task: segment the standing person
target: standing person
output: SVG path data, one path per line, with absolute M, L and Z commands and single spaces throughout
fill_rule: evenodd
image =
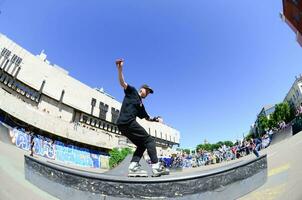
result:
M 125 95 L 122 105 L 119 117 L 117 121 L 118 127 L 122 134 L 128 138 L 137 147 L 134 153 L 130 164 L 128 170 L 128 176 L 147 176 L 147 172 L 141 169 L 139 162 L 145 150 L 147 149 L 147 152 L 151 160 L 153 176 L 160 176 L 166 174 L 166 170 L 164 168 L 160 163 L 157 156 L 157 153 L 154 139 L 150 136 L 142 126 L 136 121 L 136 117 L 143 118 L 149 121 L 158 122 L 162 122 L 162 119 L 158 117 L 151 118 L 147 113 L 143 104 L 143 99 L 145 99 L 148 95 L 153 93 L 152 88 L 145 84 L 137 91 L 134 87 L 125 82 L 123 74 L 123 69 L 124 59 L 116 59 L 116 65 L 118 70 L 119 84 L 123 87 Z
M 273 131 L 271 127 L 268 133 L 269 139 L 269 146 L 271 144 L 273 137 L 274 132 Z
M 302 115 L 302 101 L 298 107 L 297 106 L 296 112 L 296 116 L 299 117 Z
M 30 156 L 33 156 L 34 150 L 35 140 L 34 142 L 35 135 L 33 131 L 32 132 L 30 128 L 29 134 L 30 138 Z
M 258 157 L 259 157 L 259 151 L 261 147 L 262 143 L 261 139 L 257 138 L 252 139 L 250 140 L 250 144 L 252 148 L 254 154 Z

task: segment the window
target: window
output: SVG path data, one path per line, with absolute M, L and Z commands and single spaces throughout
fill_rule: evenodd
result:
M 94 119 L 92 120 L 91 121 L 91 125 L 94 126 L 96 125 L 96 120 Z
M 91 106 L 94 107 L 95 107 L 96 103 L 96 99 L 94 98 L 92 98 L 91 102 Z
M 39 97 L 39 94 L 33 89 L 24 84 L 17 81 L 14 77 L 9 74 L 5 72 L 3 72 L 0 76 L 0 82 L 2 82 L 9 87 L 17 92 L 21 94 L 27 98 L 33 101 L 37 102 L 37 98 Z
M 119 115 L 119 110 L 114 108 L 111 108 L 111 112 L 112 116 L 111 121 L 112 123 L 116 123 Z
M 83 115 L 83 122 L 86 123 L 87 123 L 88 119 L 89 118 L 85 115 Z
M 162 135 L 162 131 L 160 134 L 160 138 L 162 139 L 163 138 Z
M 149 136 L 151 133 L 151 129 L 149 127 Z
M 155 129 L 155 137 L 157 137 L 157 131 Z
M 1 56 L 5 56 L 7 59 L 10 55 L 11 53 L 12 52 L 7 49 L 5 47 L 1 52 Z
M 99 118 L 105 120 L 106 120 L 106 115 L 108 111 L 108 105 L 103 103 L 104 102 L 100 102 L 99 107 L 100 111 Z
M 11 59 L 11 62 L 15 63 L 18 57 L 19 56 L 17 56 L 14 54 Z
M 15 63 L 17 67 L 18 66 L 21 64 L 22 61 L 22 58 L 18 57 Z

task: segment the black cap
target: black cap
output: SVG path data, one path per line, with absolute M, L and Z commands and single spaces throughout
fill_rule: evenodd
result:
M 141 86 L 141 88 L 145 88 L 145 89 L 149 90 L 149 91 L 152 95 L 154 92 L 152 88 L 146 84 L 145 84 Z

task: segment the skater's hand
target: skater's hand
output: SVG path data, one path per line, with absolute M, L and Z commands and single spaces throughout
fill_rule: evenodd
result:
M 116 59 L 116 61 L 115 62 L 118 69 L 118 70 L 122 70 L 124 62 L 124 59 Z

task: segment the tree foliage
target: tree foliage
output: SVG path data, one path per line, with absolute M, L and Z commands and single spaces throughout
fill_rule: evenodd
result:
M 109 153 L 110 157 L 109 164 L 110 168 L 114 168 L 116 166 L 125 159 L 125 158 L 128 154 L 132 154 L 133 153 L 131 149 L 129 148 L 117 149 L 119 148 L 113 148 Z
M 271 114 L 269 118 L 264 115 L 260 116 L 259 119 L 258 123 L 259 123 L 258 127 L 260 128 L 260 132 L 261 134 L 265 133 L 265 130 L 269 129 L 278 128 L 278 123 L 282 121 L 286 122 L 287 123 L 294 119 L 295 117 L 295 109 L 286 102 L 284 102 L 275 105 L 275 111 Z
M 275 126 L 278 122 L 283 121 L 288 122 L 292 119 L 290 119 L 291 115 L 290 108 L 289 104 L 286 102 L 278 104 L 275 106 L 275 110 L 273 114 L 272 113 L 272 118 L 274 122 L 273 123 Z
M 190 154 L 190 149 L 181 149 L 181 151 L 187 154 Z
M 259 117 L 259 127 L 261 130 L 265 130 L 265 129 L 269 128 L 269 119 L 265 116 L 263 115 Z
M 219 141 L 219 142 L 212 144 L 208 143 L 204 144 L 201 144 L 197 145 L 196 150 L 199 151 L 197 150 L 202 150 L 211 151 L 219 149 L 222 145 L 224 145 L 229 146 L 229 147 L 234 145 L 233 142 L 229 141 Z

